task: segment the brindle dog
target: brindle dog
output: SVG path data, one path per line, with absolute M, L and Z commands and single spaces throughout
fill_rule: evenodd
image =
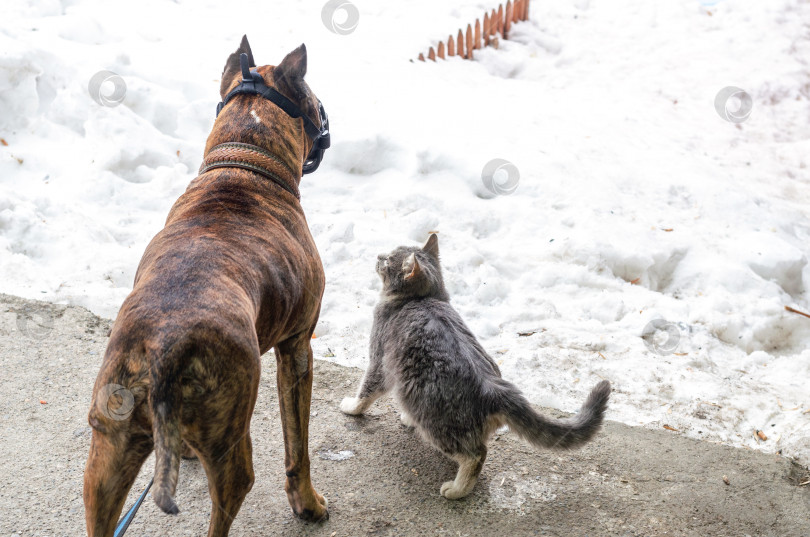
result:
M 255 172 L 237 167 L 217 167 L 198 176 L 172 207 L 164 227 L 148 245 L 137 271 L 132 293 L 125 300 L 116 319 L 94 389 L 89 418 L 93 431 L 83 490 L 88 534 L 92 537 L 111 537 L 127 494 L 148 454 L 156 450 L 155 483 L 152 496 L 164 512 L 178 513 L 174 498 L 181 454 L 198 456 L 206 472 L 213 504 L 208 536 L 225 536 L 254 480 L 250 423 L 258 391 L 261 355 L 274 347 L 277 364 L 277 382 L 285 448 L 286 490 L 293 513 L 307 520 L 327 519 L 327 501 L 311 486 L 308 435 L 313 359 L 310 341 L 318 319 L 325 280 L 321 261 L 296 194 L 303 163 L 313 145 L 300 118 L 291 117 L 270 101 L 255 95 L 240 95 L 226 103 L 206 143 L 206 154 L 219 144 L 233 141 L 255 145 L 271 154 L 288 174 L 282 178 L 294 188 L 286 189 Z M 283 94 L 316 124 L 320 124 L 319 103 L 304 81 L 307 57 L 304 44 L 277 65 L 257 68 L 265 83 Z M 240 83 L 240 55 L 244 52 L 254 65 L 246 36 L 225 64 L 220 90 L 223 98 Z

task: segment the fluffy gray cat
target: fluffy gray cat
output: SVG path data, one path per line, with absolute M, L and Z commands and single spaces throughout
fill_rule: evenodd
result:
M 562 420 L 549 419 L 537 413 L 517 388 L 502 378 L 498 367 L 449 303 L 440 268 L 437 236 L 433 233 L 423 248 L 399 247 L 390 254 L 378 256 L 376 269 L 383 282 L 382 298 L 375 309 L 370 345 L 370 362 L 356 398 L 344 398 L 340 406 L 342 412 L 352 415 L 362 414 L 377 398 L 391 391 L 402 410 L 401 420 L 406 426 L 415 427 L 423 439 L 460 464 L 455 480 L 445 482 L 439 491 L 446 499 L 457 499 L 467 496 L 473 489 L 486 457 L 488 439 L 498 427 L 506 423 L 523 438 L 538 447 L 569 448 L 579 446 L 593 437 L 601 425 L 611 389 L 608 381 L 602 381 L 593 389 L 577 416 Z

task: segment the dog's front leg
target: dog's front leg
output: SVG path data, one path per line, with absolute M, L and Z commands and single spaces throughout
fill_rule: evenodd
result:
M 310 345 L 311 331 L 307 331 L 279 344 L 275 350 L 277 362 L 277 377 L 280 409 L 285 446 L 285 466 L 287 479 L 285 487 L 291 507 L 296 515 L 304 519 L 317 521 L 328 517 L 327 500 L 315 491 L 311 483 L 308 447 L 308 433 L 313 373 L 313 353 Z

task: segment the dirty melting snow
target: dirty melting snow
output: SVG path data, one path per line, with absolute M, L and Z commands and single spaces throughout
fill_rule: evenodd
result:
M 810 320 L 784 308 L 808 309 L 810 105 L 810 4 L 796 0 L 650 3 L 643 0 L 533 2 L 530 22 L 517 25 L 499 49 L 478 50 L 476 62 L 413 63 L 408 60 L 493 6 L 459 7 L 458 2 L 418 0 L 404 4 L 356 2 L 361 17 L 355 33 L 334 35 L 321 22 L 322 2 L 303 2 L 280 9 L 259 1 L 228 11 L 215 4 L 147 0 L 136 5 L 87 0 L 28 3 L 17 0 L 6 6 L 0 31 L 0 249 L 0 292 L 78 305 L 112 318 L 129 290 L 142 251 L 198 168 L 218 97 L 218 77 L 227 56 L 247 32 L 259 63 L 275 63 L 303 40 L 310 51 L 308 81 L 330 114 L 334 141 L 320 170 L 302 181 L 302 200 L 326 269 L 328 284 L 314 346 L 316 356 L 364 368 L 371 312 L 381 286 L 373 270 L 376 255 L 401 244 L 418 244 L 438 230 L 447 284 L 454 304 L 502 367 L 504 376 L 518 384 L 533 402 L 574 412 L 598 379 L 607 378 L 615 385 L 609 418 L 713 441 L 791 455 L 810 464 Z M 722 120 L 713 108 L 714 96 L 726 86 L 741 86 L 754 99 L 750 119 L 737 125 Z M 483 186 L 480 170 L 495 157 L 511 161 L 520 173 L 517 191 L 496 197 Z M 128 86 L 121 106 L 102 107 L 88 96 L 88 80 L 101 69 L 119 74 Z M 644 328 L 658 318 L 662 331 L 651 333 Z
M 350 459 L 354 456 L 354 452 L 350 450 L 342 450 L 335 452 L 331 450 L 323 450 L 318 452 L 318 454 L 321 458 L 325 460 L 336 461 L 342 461 Z

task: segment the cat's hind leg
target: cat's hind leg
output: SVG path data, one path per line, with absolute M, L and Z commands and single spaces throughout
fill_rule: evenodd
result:
M 450 500 L 454 500 L 462 498 L 470 494 L 476 483 L 485 461 L 487 452 L 486 447 L 482 447 L 477 455 L 466 455 L 456 454 L 451 457 L 459 463 L 459 468 L 455 480 L 446 482 L 441 487 L 440 491 L 441 495 Z

